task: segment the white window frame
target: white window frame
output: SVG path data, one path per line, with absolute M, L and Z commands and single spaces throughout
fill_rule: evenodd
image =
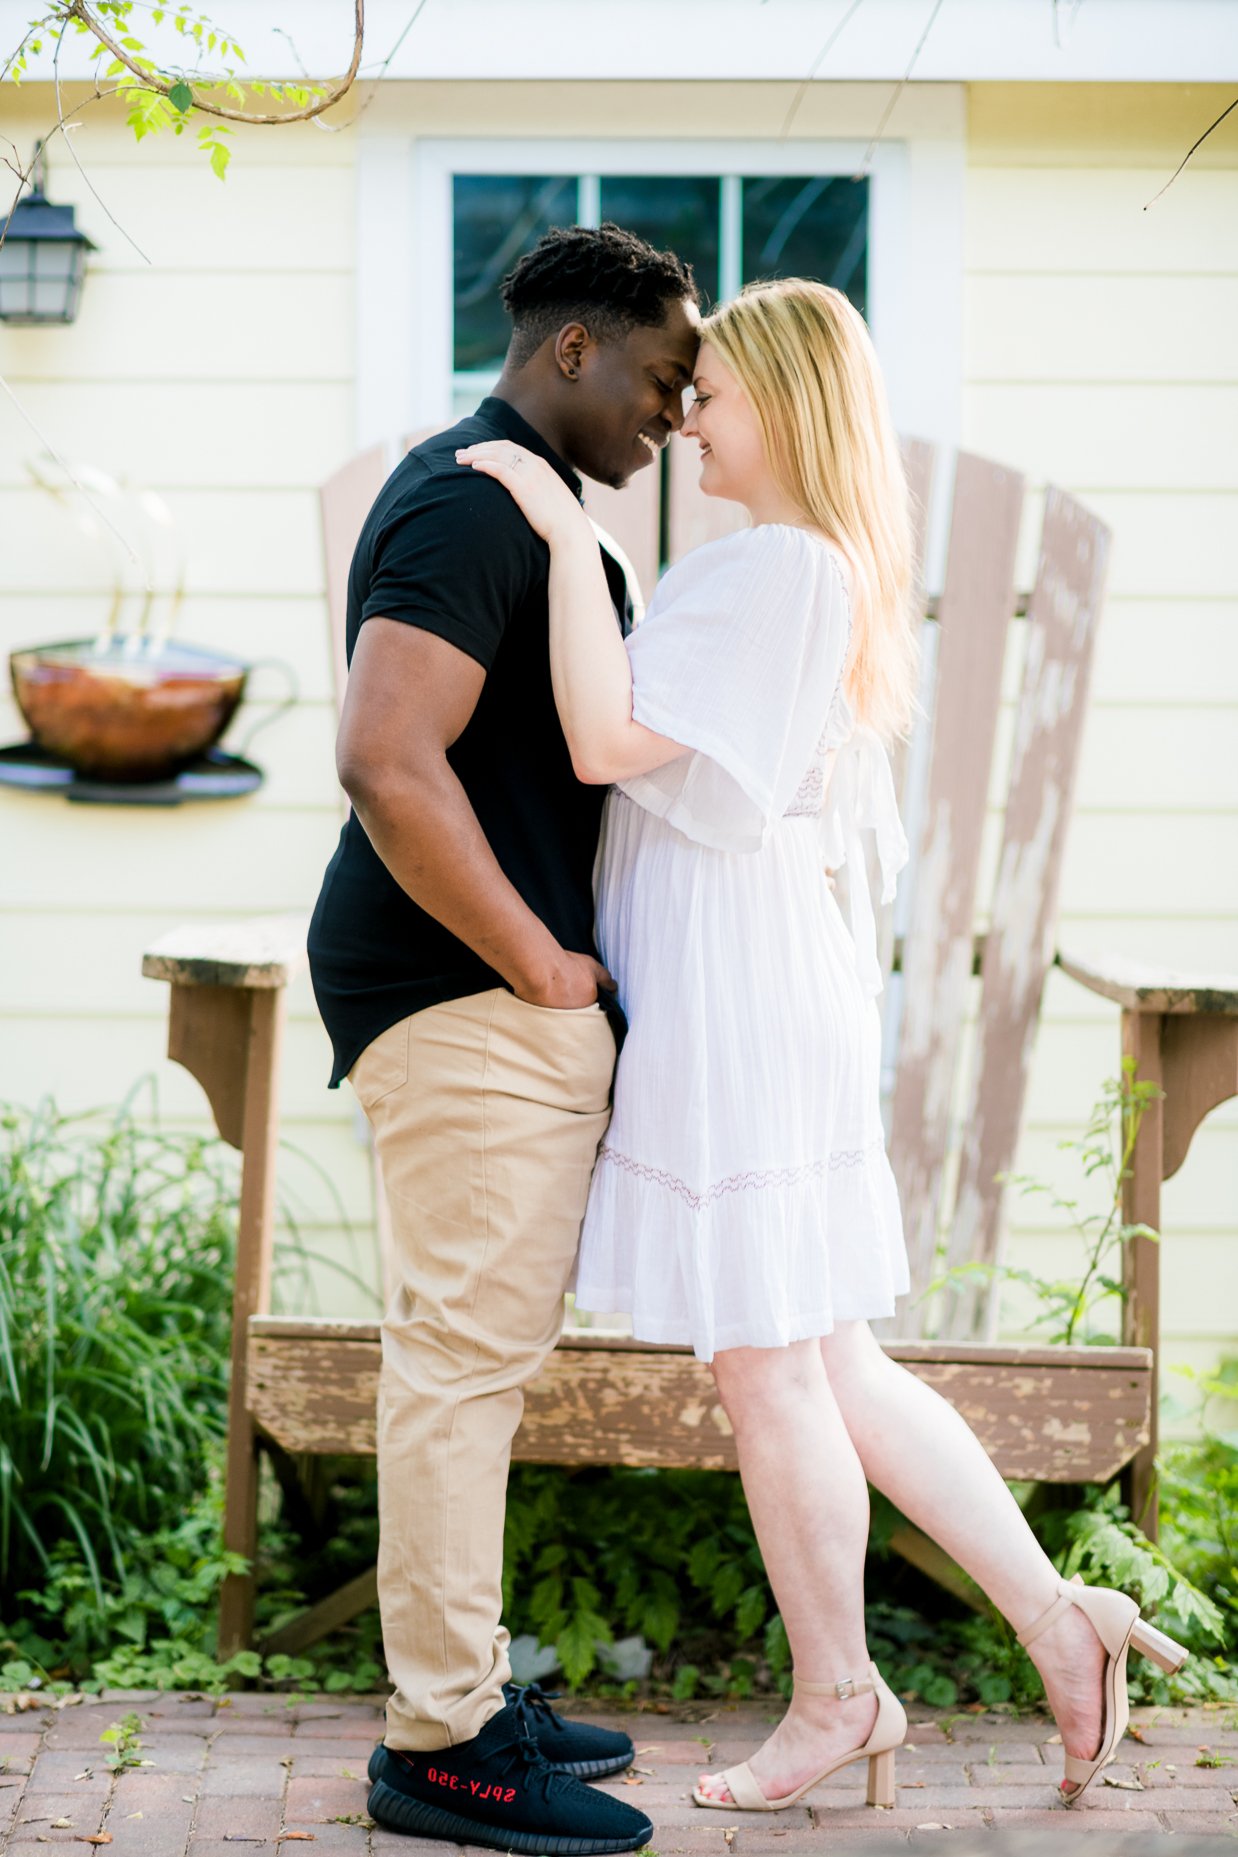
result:
M 750 175 L 853 175 L 867 154 L 861 142 L 845 139 L 763 140 L 487 137 L 417 139 L 385 135 L 362 139 L 358 153 L 358 298 L 357 441 L 363 447 L 449 420 L 452 408 L 453 174 L 466 173 L 561 175 L 704 175 L 721 178 Z M 957 444 L 961 424 L 965 130 L 962 86 L 958 87 L 952 134 L 881 142 L 869 158 L 868 317 L 899 429 L 948 445 Z

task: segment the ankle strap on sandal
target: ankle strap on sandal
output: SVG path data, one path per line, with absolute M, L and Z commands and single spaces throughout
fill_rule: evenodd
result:
M 1027 1627 L 1017 1634 L 1017 1642 L 1025 1649 L 1070 1609 L 1074 1602 L 1073 1585 L 1081 1584 L 1077 1577 L 1072 1584 L 1060 1580 L 1058 1596 L 1042 1614 Z
M 794 1687 L 799 1693 L 832 1697 L 838 1700 L 846 1700 L 856 1695 L 875 1691 L 876 1686 L 870 1674 L 862 1677 L 846 1677 L 834 1683 L 812 1683 L 793 1676 Z

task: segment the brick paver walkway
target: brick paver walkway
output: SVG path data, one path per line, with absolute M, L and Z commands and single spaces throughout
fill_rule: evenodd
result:
M 947 1844 L 952 1852 L 1005 1848 L 1003 1831 L 1038 1832 L 1035 1849 L 1061 1854 L 1086 1842 L 1088 1857 L 1134 1852 L 1148 1839 L 1177 1834 L 1177 1852 L 1233 1847 L 1238 1834 L 1238 1718 L 1233 1711 L 1136 1711 L 1137 1736 L 1081 1808 L 1069 1814 L 1054 1802 L 1062 1755 L 1047 1717 L 1013 1721 L 997 1713 L 952 1717 L 921 1711 L 898 1763 L 897 1807 L 887 1812 L 864 1807 L 862 1767 L 855 1766 L 811 1795 L 811 1802 L 769 1819 L 700 1811 L 688 1796 L 697 1770 L 741 1759 L 762 1739 L 776 1711 L 767 1703 L 736 1706 L 682 1705 L 663 1712 L 603 1712 L 578 1706 L 570 1712 L 629 1729 L 638 1750 L 635 1769 L 607 1786 L 648 1812 L 659 1857 L 685 1853 L 759 1853 L 894 1848 L 906 1842 Z M 299 1704 L 271 1695 L 237 1694 L 225 1699 L 116 1692 L 74 1707 L 0 1715 L 0 1848 L 10 1857 L 42 1857 L 49 1844 L 107 1848 L 108 1857 L 233 1857 L 261 1849 L 282 1857 L 313 1841 L 317 1852 L 366 1857 L 431 1857 L 445 1846 L 383 1832 L 366 1819 L 365 1761 L 382 1728 L 379 1702 L 317 1700 Z M 150 1764 L 109 1772 L 100 1733 L 131 1711 L 141 1719 L 139 1757 Z

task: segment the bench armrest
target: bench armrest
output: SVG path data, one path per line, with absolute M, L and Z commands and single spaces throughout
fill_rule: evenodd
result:
M 285 987 L 305 965 L 308 918 L 301 916 L 279 916 L 182 926 L 155 942 L 143 955 L 142 975 L 184 986 L 208 986 L 247 989 L 276 989 Z
M 1128 1010 L 1165 1014 L 1238 1015 L 1238 974 L 1210 974 L 1176 971 L 1146 960 L 1137 960 L 1116 954 L 1080 956 L 1060 949 L 1055 957 L 1055 966 L 1087 989 L 1114 1002 Z

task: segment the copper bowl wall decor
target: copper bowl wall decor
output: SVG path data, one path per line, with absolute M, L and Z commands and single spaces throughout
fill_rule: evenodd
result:
M 38 746 L 66 761 L 81 775 L 135 782 L 168 779 L 221 737 L 243 697 L 248 667 L 232 658 L 176 642 L 136 649 L 119 640 L 100 647 L 96 641 L 79 640 L 16 651 L 9 658 L 15 700 Z

